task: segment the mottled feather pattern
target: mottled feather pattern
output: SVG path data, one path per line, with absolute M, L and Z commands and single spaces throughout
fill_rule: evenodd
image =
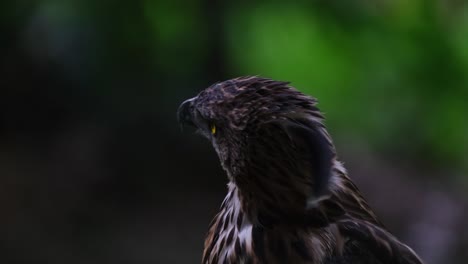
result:
M 210 140 L 229 179 L 228 193 L 210 226 L 205 242 L 202 263 L 291 263 L 332 264 L 361 263 L 365 264 L 406 263 L 423 263 L 415 253 L 386 230 L 369 206 L 337 158 L 334 145 L 323 123 L 323 117 L 316 105 L 317 101 L 291 87 L 288 82 L 281 82 L 254 76 L 248 76 L 217 83 L 204 90 L 197 96 L 184 102 L 179 109 L 179 119 L 197 127 L 204 136 Z M 209 132 L 208 127 L 216 126 L 216 133 Z

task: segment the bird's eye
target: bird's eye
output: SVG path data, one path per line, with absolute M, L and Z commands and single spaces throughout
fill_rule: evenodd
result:
M 211 123 L 210 128 L 210 132 L 211 130 L 212 135 L 215 135 L 217 131 L 216 126 L 214 123 Z

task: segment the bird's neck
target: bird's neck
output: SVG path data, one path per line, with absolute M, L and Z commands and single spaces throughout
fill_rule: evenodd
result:
M 236 225 L 239 230 L 244 227 L 252 224 L 252 222 L 249 218 L 247 214 L 246 205 L 242 205 L 242 199 L 239 188 L 236 184 L 231 181 L 228 184 L 228 192 L 221 206 L 220 214 L 224 213 L 223 214 L 230 219 L 232 219 L 231 222 Z
M 252 222 L 245 204 L 243 206 L 243 199 L 241 191 L 238 186 L 231 181 L 228 185 L 228 193 L 223 202 L 219 212 L 212 222 L 211 226 L 205 241 L 205 247 L 202 263 L 274 263 L 273 260 L 282 259 L 291 259 L 293 263 L 302 263 L 304 258 L 310 260 L 306 263 L 319 263 L 321 259 L 325 256 L 325 252 L 329 252 L 333 242 L 331 238 L 323 232 L 318 229 L 317 230 L 307 229 L 299 230 L 293 227 L 276 225 L 270 227 L 266 227 L 260 223 L 256 223 Z M 277 248 L 279 252 L 273 251 L 267 251 L 268 248 Z M 288 249 L 292 244 L 295 248 Z M 323 237 L 325 242 L 320 242 Z
M 328 216 L 323 215 L 324 212 L 322 202 L 330 199 L 337 203 L 341 198 L 340 194 L 344 188 L 344 182 L 350 181 L 346 176 L 345 170 L 339 161 L 335 160 L 330 173 L 331 173 L 329 184 L 330 190 L 329 194 L 318 199 L 311 198 L 305 195 L 310 189 L 306 186 L 302 187 L 301 182 L 297 180 L 291 179 L 291 174 L 282 173 L 282 168 L 272 164 L 267 168 L 257 171 L 262 171 L 261 174 L 245 171 L 244 175 L 238 175 L 231 180 L 228 186 L 229 191 L 223 203 L 223 208 L 233 208 L 231 210 L 244 215 L 251 224 L 268 227 L 277 226 L 284 226 L 297 229 L 315 227 L 319 227 L 323 225 Z M 359 191 L 353 190 L 354 193 Z
M 212 222 L 207 236 L 205 242 L 205 247 L 203 259 L 203 263 L 224 263 L 229 259 L 234 260 L 235 263 L 240 262 L 247 261 L 241 257 L 243 256 L 247 257 L 253 250 L 252 243 L 252 233 L 253 225 L 248 218 L 241 205 L 241 201 L 239 195 L 239 190 L 235 184 L 231 182 L 228 185 L 228 192 L 222 204 L 219 212 Z

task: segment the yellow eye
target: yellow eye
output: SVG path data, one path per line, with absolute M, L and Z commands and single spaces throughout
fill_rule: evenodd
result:
M 216 133 L 216 127 L 214 123 L 213 122 L 210 126 L 211 132 L 214 136 Z

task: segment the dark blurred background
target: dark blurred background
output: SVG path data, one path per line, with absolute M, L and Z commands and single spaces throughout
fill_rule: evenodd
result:
M 468 182 L 468 3 L 463 0 L 342 0 L 233 2 L 202 0 L 177 1 L 5 0 L 0 6 L 0 263 L 199 263 L 205 233 L 225 194 L 226 178 L 210 145 L 198 135 L 180 132 L 175 113 L 180 102 L 215 82 L 241 75 L 259 75 L 289 81 L 300 90 L 318 98 L 341 157 L 353 178 L 388 228 L 417 251 L 429 263 L 465 263 L 468 259 L 467 196 Z

